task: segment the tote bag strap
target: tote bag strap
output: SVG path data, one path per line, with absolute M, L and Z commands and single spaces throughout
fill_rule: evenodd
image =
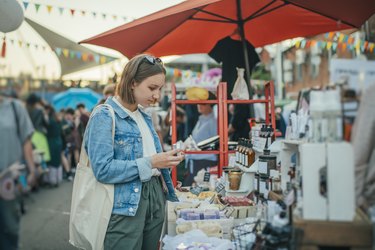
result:
M 92 117 L 99 109 L 103 107 L 103 106 L 108 108 L 111 114 L 112 120 L 112 144 L 114 144 L 115 126 L 115 116 L 114 111 L 112 106 L 108 104 L 102 104 L 95 107 L 90 116 L 90 118 L 86 127 L 88 128 Z M 89 160 L 88 155 L 85 149 L 85 144 L 86 132 L 85 132 L 81 147 L 81 150 L 79 162 L 81 165 L 89 167 Z

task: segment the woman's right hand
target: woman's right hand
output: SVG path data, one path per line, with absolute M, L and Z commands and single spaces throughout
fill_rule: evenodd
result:
M 177 166 L 180 162 L 184 160 L 185 156 L 183 151 L 178 149 L 177 149 L 165 152 L 156 154 L 151 157 L 151 164 L 153 168 L 169 168 L 173 166 Z

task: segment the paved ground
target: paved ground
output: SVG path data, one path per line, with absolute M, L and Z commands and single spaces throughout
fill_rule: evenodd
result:
M 64 182 L 57 188 L 44 188 L 36 193 L 32 193 L 26 200 L 26 205 L 27 213 L 21 217 L 20 248 L 22 250 L 66 250 L 75 249 L 68 242 L 68 229 L 70 205 L 70 201 L 72 189 L 72 182 Z

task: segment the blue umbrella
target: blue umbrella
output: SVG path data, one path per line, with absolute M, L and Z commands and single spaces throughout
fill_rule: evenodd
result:
M 92 110 L 102 97 L 103 96 L 99 94 L 88 88 L 71 88 L 68 90 L 63 92 L 56 95 L 52 98 L 52 104 L 57 111 L 60 111 L 61 109 L 72 108 L 76 108 L 76 104 L 82 103 L 85 105 L 88 110 Z

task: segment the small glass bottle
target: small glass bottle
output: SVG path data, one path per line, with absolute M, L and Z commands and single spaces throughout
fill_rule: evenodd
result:
M 248 140 L 248 156 L 247 154 L 248 158 L 247 165 L 248 168 L 252 166 L 255 161 L 255 153 L 253 149 L 253 144 L 252 146 L 251 140 Z

